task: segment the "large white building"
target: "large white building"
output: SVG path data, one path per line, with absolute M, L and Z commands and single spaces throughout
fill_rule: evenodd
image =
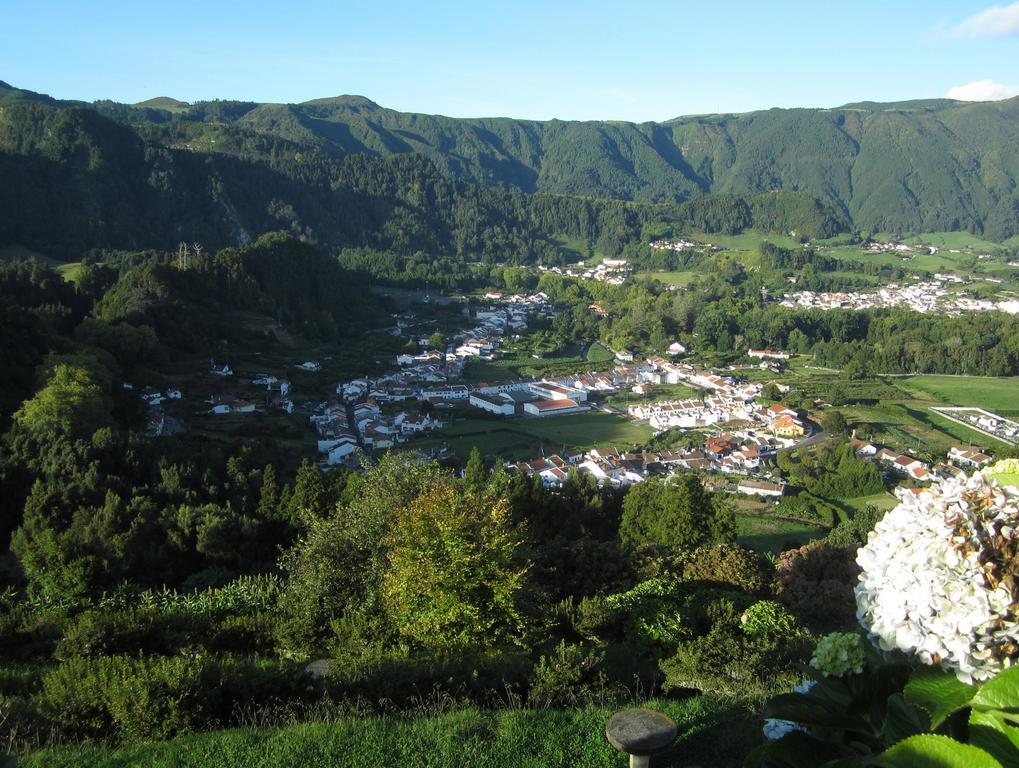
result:
M 515 402 L 508 396 L 500 393 L 488 394 L 477 393 L 471 393 L 469 400 L 469 405 L 497 415 L 512 416 L 515 411 Z
M 563 398 L 565 399 L 547 400 L 542 400 L 525 403 L 523 407 L 525 412 L 530 415 L 541 417 L 560 415 L 585 413 L 590 410 L 589 406 L 580 404 L 574 400 Z

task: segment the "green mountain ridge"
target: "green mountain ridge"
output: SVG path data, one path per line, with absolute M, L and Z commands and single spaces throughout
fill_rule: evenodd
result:
M 892 103 L 857 102 L 836 108 L 774 109 L 749 113 L 687 116 L 663 122 L 520 120 L 508 118 L 454 118 L 389 110 L 362 96 L 341 95 L 293 105 L 228 101 L 199 102 L 175 112 L 99 101 L 92 107 L 113 120 L 135 126 L 148 142 L 162 141 L 156 131 L 171 124 L 177 134 L 205 138 L 227 127 L 278 139 L 337 160 L 356 154 L 387 156 L 414 152 L 428 158 L 445 175 L 459 181 L 522 191 L 665 204 L 682 203 L 707 194 L 754 194 L 779 190 L 804 193 L 837 210 L 857 230 L 898 233 L 963 230 L 997 241 L 1019 234 L 1019 98 L 998 102 L 971 103 L 936 98 Z M 220 151 L 208 140 L 201 151 Z

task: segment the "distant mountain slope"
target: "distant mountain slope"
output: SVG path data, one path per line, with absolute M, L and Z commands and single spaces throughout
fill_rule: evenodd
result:
M 191 105 L 185 102 L 175 99 L 171 97 L 159 96 L 138 103 L 136 106 L 142 107 L 161 108 L 186 108 Z
M 328 247 L 354 247 L 473 260 L 557 263 L 568 255 L 552 236 L 565 235 L 608 253 L 618 253 L 626 243 L 643 237 L 646 226 L 660 232 L 675 228 L 735 233 L 751 227 L 823 237 L 844 229 L 847 222 L 837 212 L 802 193 L 702 196 L 682 205 L 658 205 L 541 194 L 527 195 L 513 189 L 496 189 L 451 178 L 421 154 L 348 152 L 337 158 L 314 140 L 320 133 L 301 133 L 308 117 L 292 107 L 268 108 L 226 103 L 215 105 L 219 113 L 240 118 L 207 122 L 164 120 L 126 124 L 106 117 L 100 109 L 27 101 L 0 105 L 0 243 L 17 242 L 52 256 L 77 259 L 89 248 L 174 248 L 181 240 L 202 242 L 208 249 L 249 242 L 264 232 L 281 230 Z M 116 106 L 117 116 L 167 115 L 165 110 Z M 253 130 L 244 119 L 255 112 L 281 130 Z M 279 137 L 283 131 L 297 140 Z
M 750 194 L 780 190 L 805 193 L 838 210 L 858 230 L 900 232 L 966 230 L 999 241 L 1019 233 L 1019 98 L 999 102 L 971 103 L 934 99 L 885 104 L 861 102 L 834 109 L 775 109 L 751 113 L 689 116 L 660 123 L 537 121 L 502 118 L 461 119 L 388 110 L 361 96 L 338 96 L 293 105 L 228 101 L 203 102 L 172 111 L 98 101 L 94 107 L 109 118 L 138 127 L 145 139 L 215 154 L 237 143 L 225 134 L 268 137 L 336 160 L 355 154 L 390 155 L 415 152 L 428 158 L 447 176 L 463 181 L 524 191 L 659 203 L 679 203 L 710 193 Z
M 341 97 L 291 105 L 265 104 L 253 106 L 235 118 L 222 113 L 210 118 L 208 105 L 196 104 L 190 112 L 196 120 L 232 122 L 238 126 L 314 147 L 336 158 L 353 153 L 422 153 L 455 178 L 523 190 L 652 202 L 680 202 L 708 192 L 760 192 L 778 189 L 807 192 L 843 211 L 859 229 L 893 231 L 967 230 L 998 240 L 1019 233 L 1019 99 L 990 103 L 965 103 L 942 99 L 886 104 L 863 102 L 836 109 L 779 109 L 744 114 L 683 117 L 663 123 L 531 121 L 501 118 L 460 119 L 392 111 L 361 97 Z

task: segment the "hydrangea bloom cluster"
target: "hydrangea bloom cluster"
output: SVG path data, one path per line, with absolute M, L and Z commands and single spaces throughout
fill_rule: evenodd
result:
M 851 673 L 856 674 L 862 673 L 866 662 L 866 654 L 863 637 L 854 633 L 832 633 L 821 639 L 817 645 L 809 666 L 830 677 L 842 677 Z
M 856 592 L 858 620 L 881 650 L 897 649 L 916 655 L 927 664 L 940 664 L 966 682 L 987 680 L 1019 659 L 1019 530 L 1019 489 L 1000 486 L 989 474 L 977 473 L 971 476 L 950 480 L 918 494 L 900 493 L 900 503 L 879 522 L 856 558 L 862 570 Z

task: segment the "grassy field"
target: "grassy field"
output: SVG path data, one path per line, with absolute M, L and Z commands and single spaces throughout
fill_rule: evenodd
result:
M 566 710 L 512 709 L 490 710 L 467 709 L 431 717 L 346 717 L 335 722 L 311 723 L 278 728 L 238 729 L 185 736 L 169 742 L 140 744 L 117 749 L 100 746 L 43 750 L 18 762 L 22 768 L 125 768 L 132 765 L 153 768 L 322 768 L 453 767 L 492 768 L 614 768 L 625 764 L 625 758 L 606 741 L 604 729 L 615 708 L 591 707 Z M 673 748 L 653 761 L 658 768 L 677 768 L 696 765 L 717 767 L 740 766 L 746 753 L 762 739 L 754 706 L 702 696 L 678 701 L 653 701 L 647 705 L 670 716 L 679 725 L 679 737 Z
M 1019 377 L 994 378 L 988 377 L 953 376 L 918 376 L 896 380 L 898 386 L 922 398 L 936 400 L 949 405 L 981 407 L 1005 415 L 1019 415 Z
M 18 244 L 11 244 L 0 248 L 0 261 L 19 259 L 33 259 L 52 266 L 65 280 L 72 282 L 77 280 L 81 271 L 81 262 L 62 262 Z
M 879 380 L 848 381 L 839 374 L 821 370 L 800 368 L 798 360 L 794 360 L 790 376 L 783 377 L 782 381 L 797 388 L 808 398 L 822 396 L 836 386 L 854 403 L 839 408 L 852 425 L 869 424 L 875 430 L 874 441 L 894 449 L 927 452 L 941 460 L 952 445 L 971 444 L 993 449 L 994 441 L 977 431 L 951 421 L 931 411 L 930 407 L 948 404 L 985 407 L 1005 415 L 1019 415 L 1019 377 L 1007 378 L 935 376 L 886 377 Z
M 595 342 L 589 346 L 585 354 L 586 362 L 600 364 L 611 363 L 614 359 L 614 354 L 608 347 L 601 343 Z
M 904 238 L 903 242 L 910 244 L 917 244 L 930 245 L 946 249 L 970 250 L 984 252 L 990 252 L 1001 248 L 1000 244 L 985 240 L 967 232 L 935 232 L 931 233 L 925 233 L 911 237 Z
M 698 389 L 682 384 L 669 385 L 665 384 L 662 385 L 652 385 L 648 395 L 640 395 L 630 392 L 620 392 L 607 397 L 604 402 L 618 408 L 624 409 L 630 404 L 642 402 L 654 402 L 670 400 L 695 399 L 701 399 L 704 393 Z
M 794 521 L 790 521 L 766 515 L 743 512 L 737 512 L 738 543 L 757 551 L 776 554 L 791 548 L 798 547 L 827 533 L 824 528 Z
M 763 242 L 767 241 L 784 248 L 798 248 L 801 244 L 795 239 L 786 235 L 771 233 L 745 232 L 739 235 L 703 234 L 694 234 L 693 238 L 699 242 L 710 243 L 721 247 L 726 250 L 741 251 L 757 250 Z
M 457 420 L 437 437 L 410 442 L 409 447 L 426 449 L 447 444 L 459 458 L 465 458 L 475 446 L 485 455 L 496 455 L 505 459 L 525 459 L 539 456 L 543 447 L 546 454 L 561 451 L 564 445 L 568 449 L 587 449 L 597 446 L 612 446 L 624 448 L 645 443 L 653 435 L 650 427 L 632 423 L 625 416 L 605 413 L 582 414 L 543 418 L 524 418 L 470 417 Z
M 868 506 L 873 506 L 883 510 L 887 510 L 892 508 L 898 504 L 898 500 L 891 494 L 882 492 L 878 494 L 848 499 L 839 499 L 839 503 L 853 511 L 859 511 L 864 509 Z
M 639 273 L 640 276 L 656 279 L 667 285 L 674 285 L 684 287 L 690 284 L 697 277 L 697 273 L 692 271 L 674 271 L 670 272 L 649 272 Z
M 570 253 L 575 261 L 586 261 L 588 266 L 595 266 L 604 258 L 603 254 L 595 249 L 589 259 L 588 252 L 587 242 L 579 238 L 574 238 L 564 235 L 554 235 L 552 238 L 559 247 Z
M 574 345 L 559 351 L 536 358 L 522 351 L 507 350 L 504 356 L 494 361 L 471 359 L 466 366 L 464 377 L 468 382 L 496 382 L 535 377 L 568 375 L 586 370 L 611 368 L 613 357 L 599 343 L 588 347 Z

